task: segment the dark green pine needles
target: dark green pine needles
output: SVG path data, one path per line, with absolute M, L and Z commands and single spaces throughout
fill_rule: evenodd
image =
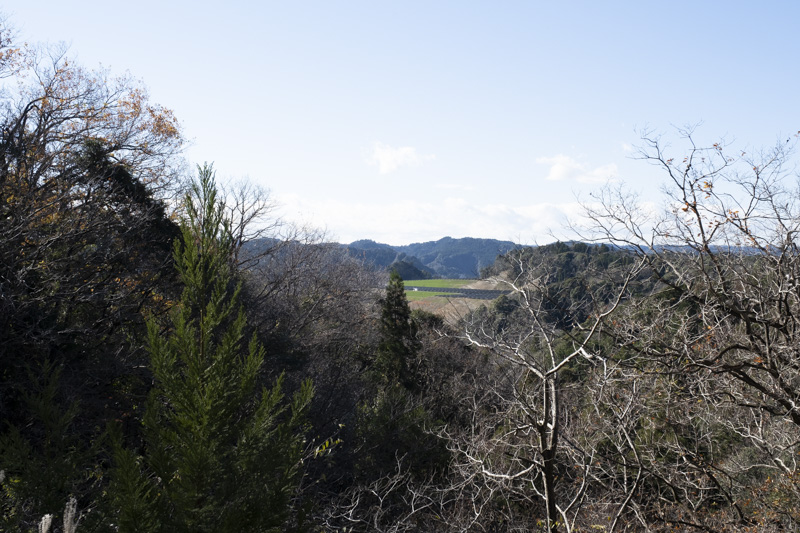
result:
M 119 531 L 219 532 L 266 531 L 283 530 L 290 518 L 292 501 L 299 479 L 306 411 L 314 391 L 308 380 L 288 403 L 283 401 L 280 378 L 271 389 L 258 390 L 260 370 L 264 361 L 264 349 L 254 336 L 248 341 L 245 337 L 246 319 L 238 301 L 240 288 L 231 260 L 234 245 L 222 202 L 217 199 L 213 170 L 207 166 L 199 168 L 199 178 L 186 198 L 186 218 L 182 226 L 182 238 L 175 243 L 174 260 L 184 288 L 180 302 L 174 307 L 169 331 L 165 334 L 156 320 L 149 320 L 149 354 L 155 385 L 150 394 L 143 420 L 145 444 L 142 456 L 117 444 L 111 496 L 118 511 Z

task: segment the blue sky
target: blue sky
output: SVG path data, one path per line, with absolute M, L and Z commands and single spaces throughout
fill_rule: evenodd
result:
M 630 158 L 642 127 L 671 134 L 674 127 L 701 123 L 697 141 L 710 144 L 723 137 L 743 149 L 766 146 L 800 129 L 798 91 L 800 84 L 800 4 L 793 2 L 514 2 L 247 2 L 159 1 L 118 2 L 6 0 L 1 7 L 28 43 L 65 41 L 83 66 L 103 66 L 144 80 L 154 101 L 174 110 L 192 144 L 185 154 L 192 163 L 213 162 L 221 178 L 246 178 L 270 189 L 285 218 L 327 229 L 331 238 L 345 243 L 362 237 L 395 244 L 468 236 L 542 243 L 569 236 L 563 221 L 580 213 L 577 201 L 610 179 L 640 191 L 644 200 L 656 200 L 662 176 L 647 164 Z

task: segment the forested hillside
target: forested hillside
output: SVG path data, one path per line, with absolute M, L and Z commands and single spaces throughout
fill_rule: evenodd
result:
M 424 279 L 430 277 L 453 278 L 465 278 L 472 279 L 478 277 L 481 270 L 493 264 L 497 256 L 517 247 L 513 242 L 490 239 L 462 238 L 457 239 L 446 237 L 439 240 L 400 246 L 392 246 L 368 240 L 356 241 L 346 246 L 350 254 L 376 266 L 405 271 L 408 275 L 402 276 L 407 279 Z
M 83 69 L 60 54 L 22 47 L 4 25 L 0 35 L 0 292 L 0 530 L 33 532 L 490 531 L 791 531 L 800 528 L 800 275 L 798 192 L 788 143 L 754 157 L 729 155 L 721 144 L 668 155 L 659 139 L 643 139 L 643 154 L 666 175 L 668 195 L 657 217 L 619 189 L 604 189 L 585 210 L 589 222 L 573 242 L 531 247 L 502 246 L 491 259 L 471 246 L 488 250 L 499 242 L 444 239 L 434 246 L 414 245 L 399 251 L 443 268 L 477 268 L 511 293 L 455 320 L 409 309 L 401 275 L 377 271 L 348 249 L 271 217 L 269 196 L 258 188 L 225 186 L 209 164 L 186 170 L 181 155 L 185 140 L 170 110 L 149 101 L 140 82 Z M 359 247 L 396 256 L 383 245 Z

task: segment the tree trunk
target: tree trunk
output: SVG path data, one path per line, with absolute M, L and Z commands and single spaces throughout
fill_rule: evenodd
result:
M 542 472 L 544 481 L 546 510 L 547 514 L 547 532 L 552 533 L 558 533 L 559 514 L 556 503 L 556 496 L 555 492 L 557 464 L 556 459 L 556 454 L 558 447 L 558 412 L 557 405 L 558 397 L 556 385 L 556 376 L 550 376 L 545 379 L 545 384 L 543 392 L 544 398 L 543 422 L 539 429 L 540 433 L 541 451 L 543 462 Z

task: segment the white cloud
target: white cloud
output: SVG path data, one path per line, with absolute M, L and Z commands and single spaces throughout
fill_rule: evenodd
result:
M 540 157 L 536 159 L 537 163 L 550 166 L 550 169 L 546 179 L 552 181 L 576 181 L 580 183 L 604 183 L 608 181 L 616 179 L 618 172 L 617 164 L 612 163 L 593 168 L 575 159 L 565 155 L 560 154 L 553 157 Z
M 314 200 L 298 195 L 279 197 L 288 220 L 300 218 L 314 226 L 328 229 L 330 239 L 345 243 L 364 238 L 395 245 L 400 245 L 439 239 L 445 236 L 501 239 L 530 244 L 534 243 L 543 244 L 555 240 L 576 238 L 567 227 L 569 221 L 580 222 L 582 207 L 578 202 L 513 205 L 504 203 L 481 204 L 458 197 L 450 197 L 435 201 L 406 199 L 385 203 L 350 202 L 339 200 Z
M 380 142 L 374 142 L 371 157 L 367 160 L 370 164 L 378 166 L 380 174 L 388 174 L 397 170 L 398 168 L 408 166 L 417 166 L 425 161 L 435 159 L 435 155 L 424 155 L 418 154 L 416 148 L 409 146 L 393 147 Z
M 475 190 L 475 186 L 467 184 L 451 183 L 439 183 L 433 185 L 434 188 L 442 190 L 461 191 L 465 191 L 467 192 Z

